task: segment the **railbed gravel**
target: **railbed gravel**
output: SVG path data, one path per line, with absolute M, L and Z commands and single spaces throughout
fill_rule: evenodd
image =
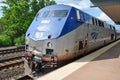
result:
M 23 76 L 24 74 L 24 67 L 17 67 L 19 68 L 14 68 L 10 70 L 3 72 L 1 70 L 0 75 L 0 80 L 14 80 L 18 78 L 19 76 Z

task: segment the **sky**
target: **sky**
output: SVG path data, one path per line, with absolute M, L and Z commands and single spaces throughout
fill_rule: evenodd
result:
M 92 2 L 91 4 L 90 0 L 55 0 L 57 4 L 64 4 L 76 7 L 76 8 L 80 9 L 85 12 L 93 16 L 102 20 L 102 21 L 106 21 L 108 23 L 116 26 L 116 29 L 120 31 L 120 25 L 115 25 L 115 23 L 103 12 L 98 8 L 96 7 L 91 7 L 93 8 L 89 7 L 92 6 Z M 0 17 L 2 17 L 2 12 L 1 7 L 0 8 Z M 1 6 L 4 4 L 2 4 L 0 3 L 0 6 Z M 3 1 L 1 0 L 0 0 L 0 2 Z

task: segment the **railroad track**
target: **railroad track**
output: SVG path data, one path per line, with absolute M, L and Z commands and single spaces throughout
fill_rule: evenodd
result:
M 21 46 L 17 47 L 10 47 L 0 48 L 0 55 L 4 55 L 17 52 L 25 51 L 25 46 Z
M 17 76 L 23 76 L 24 74 L 24 60 L 23 62 L 22 57 L 25 53 L 25 46 L 21 46 L 17 47 L 14 47 L 0 48 L 0 80 L 9 80 L 17 78 Z
M 24 61 L 20 58 L 15 58 L 17 59 L 11 59 L 4 61 L 0 63 L 0 71 L 4 71 L 6 68 L 11 67 L 18 66 L 22 64 L 23 62 Z

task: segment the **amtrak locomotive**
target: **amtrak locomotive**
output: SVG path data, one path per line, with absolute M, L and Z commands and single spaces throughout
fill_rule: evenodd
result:
M 74 7 L 66 5 L 60 4 L 56 4 L 58 5 L 54 5 L 48 6 L 39 10 L 33 21 L 28 29 L 26 33 L 26 52 L 25 59 L 26 69 L 28 69 L 28 68 L 32 71 L 38 71 L 42 69 L 47 68 L 56 67 L 60 65 L 78 58 L 83 55 L 98 48 L 111 42 L 117 39 L 118 38 L 117 33 L 114 26 L 107 24 L 107 23 L 100 20 Z

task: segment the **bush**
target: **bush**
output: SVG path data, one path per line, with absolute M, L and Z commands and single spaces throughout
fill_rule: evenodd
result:
M 15 46 L 24 45 L 25 43 L 25 35 L 21 35 L 23 36 L 19 37 L 14 40 Z
M 0 47 L 4 47 L 12 45 L 11 40 L 9 36 L 2 34 L 4 35 L 0 35 Z

